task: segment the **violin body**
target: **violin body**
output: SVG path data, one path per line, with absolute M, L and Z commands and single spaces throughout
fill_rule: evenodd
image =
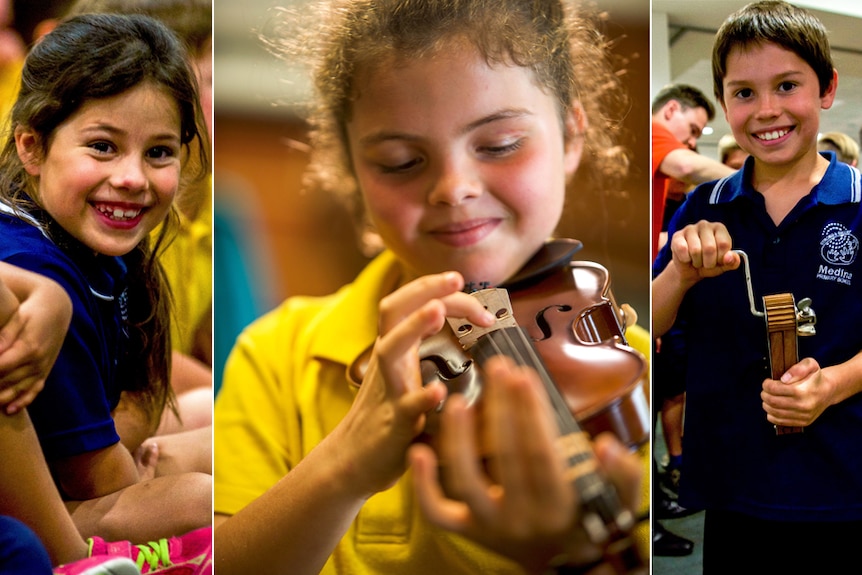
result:
M 619 319 L 619 313 L 610 290 L 610 277 L 605 268 L 593 262 L 573 261 L 538 283 L 522 289 L 509 290 L 513 300 L 514 316 L 527 332 L 576 419 L 592 437 L 603 431 L 611 431 L 625 444 L 635 447 L 648 441 L 650 432 L 650 410 L 646 395 L 648 374 L 646 358 L 627 344 Z M 564 289 L 553 294 L 548 284 Z
M 647 396 L 648 364 L 643 355 L 627 345 L 621 323 L 621 314 L 610 289 L 610 276 L 605 267 L 593 262 L 570 260 L 571 254 L 580 249 L 580 242 L 573 240 L 558 240 L 546 246 L 512 281 L 503 286 L 509 292 L 515 318 L 535 347 L 575 419 L 591 437 L 606 430 L 613 433 L 632 449 L 647 442 L 650 434 L 650 410 Z M 481 397 L 482 377 L 468 353 L 462 348 L 452 330 L 446 329 L 424 341 L 420 349 L 420 365 L 424 383 L 443 381 L 451 393 L 462 393 L 469 403 L 477 403 Z M 426 426 L 426 436 L 434 436 L 437 424 L 435 416 L 431 415 Z

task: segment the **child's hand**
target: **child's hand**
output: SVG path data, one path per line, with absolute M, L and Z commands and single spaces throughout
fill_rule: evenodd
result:
M 779 380 L 767 379 L 763 382 L 761 396 L 768 421 L 776 425 L 794 427 L 802 427 L 810 425 L 822 414 L 824 410 L 835 402 L 835 387 L 820 367 L 817 361 L 812 358 L 806 358 L 788 369 Z
M 720 275 L 724 272 L 737 269 L 740 263 L 740 256 L 732 251 L 732 241 L 727 229 L 722 223 L 702 221 L 689 225 L 673 234 L 671 241 L 671 247 L 673 262 L 679 270 L 682 284 L 692 285 L 701 279 Z
M 445 462 L 445 494 L 438 475 L 438 458 L 427 445 L 414 445 L 410 452 L 418 501 L 431 522 L 468 537 L 518 562 L 529 571 L 541 571 L 554 558 L 564 554 L 572 564 L 586 564 L 601 558 L 602 551 L 589 541 L 579 521 L 578 495 L 567 479 L 556 441 L 559 434 L 551 408 L 536 374 L 530 369 L 517 367 L 507 358 L 495 358 L 487 363 L 483 401 L 485 410 L 481 425 L 476 419 L 474 409 L 466 407 L 460 396 L 450 397 L 443 413 L 439 458 Z M 640 462 L 609 434 L 602 434 L 595 443 L 595 452 L 600 465 L 618 488 L 624 503 L 633 509 L 637 502 L 642 468 Z M 482 466 L 479 441 L 486 445 L 489 469 Z
M 139 477 L 140 483 L 148 480 L 155 479 L 159 461 L 159 446 L 157 440 L 145 441 L 134 453 L 133 456 Z
M 463 279 L 458 273 L 445 273 L 420 278 L 400 288 L 381 301 L 379 334 L 363 382 L 351 409 L 336 430 L 339 456 L 343 456 L 342 469 L 349 470 L 354 488 L 367 496 L 391 486 L 404 472 L 406 451 L 413 440 L 424 428 L 425 414 L 445 399 L 446 389 L 441 383 L 423 387 L 418 351 L 422 340 L 439 332 L 448 316 L 468 318 L 478 325 L 491 326 L 495 320 L 477 299 L 462 292 Z
M 0 407 L 8 414 L 13 414 L 30 404 L 42 388 L 62 345 L 71 317 L 72 305 L 64 290 L 56 283 L 42 276 L 4 265 L 4 281 L 0 281 Z

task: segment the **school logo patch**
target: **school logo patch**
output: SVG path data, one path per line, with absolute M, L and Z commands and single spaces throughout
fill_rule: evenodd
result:
M 822 231 L 820 245 L 822 258 L 826 263 L 819 266 L 817 277 L 824 280 L 833 281 L 850 285 L 853 273 L 845 268 L 854 262 L 859 253 L 860 241 L 842 223 L 831 223 L 826 225 Z
M 129 313 L 128 309 L 129 307 L 128 288 L 124 288 L 121 293 L 118 299 L 118 306 L 121 319 L 121 329 L 123 334 L 127 339 L 129 336 L 129 329 L 128 325 Z
M 121 293 L 118 299 L 118 302 L 121 319 L 125 322 L 129 321 L 128 320 L 128 289 L 124 288 Z
M 860 243 L 858 239 L 843 224 L 837 223 L 831 223 L 823 228 L 821 243 L 821 253 L 824 260 L 831 264 L 843 266 L 850 265 L 858 255 Z

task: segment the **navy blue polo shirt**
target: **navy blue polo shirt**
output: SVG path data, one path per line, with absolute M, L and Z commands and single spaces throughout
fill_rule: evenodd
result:
M 686 295 L 678 313 L 684 322 L 687 356 L 684 461 L 681 501 L 684 506 L 733 510 L 775 521 L 862 520 L 862 393 L 827 409 L 804 433 L 778 436 L 764 413 L 760 396 L 763 380 L 770 376 L 765 318 L 752 315 L 742 269 L 698 282 Z M 724 222 L 735 247 L 748 253 L 756 307 L 763 312 L 763 295 L 791 292 L 797 302 L 808 297 L 817 316 L 816 335 L 798 338 L 799 358 L 814 357 L 822 367 L 843 363 L 862 350 L 862 258 L 859 251 L 862 235 L 861 172 L 839 161 L 829 152 L 830 165 L 820 183 L 807 193 L 777 227 L 766 212 L 764 198 L 750 186 L 753 158 L 749 158 L 742 170 L 727 178 L 702 185 L 691 193 L 670 223 L 669 234 L 699 220 Z M 656 275 L 672 258 L 667 246 L 661 250 L 653 267 Z
M 10 214 L 8 209 L 0 203 L 0 260 L 51 278 L 63 287 L 72 300 L 73 314 L 70 327 L 57 360 L 42 391 L 28 408 L 29 413 L 47 460 L 71 456 L 113 445 L 119 441 L 111 413 L 118 403 L 121 389 L 117 383 L 118 362 L 124 354 L 126 341 L 121 314 L 125 291 L 125 265 L 120 258 L 96 255 L 79 245 L 74 249 L 64 251 L 48 238 L 32 223 Z

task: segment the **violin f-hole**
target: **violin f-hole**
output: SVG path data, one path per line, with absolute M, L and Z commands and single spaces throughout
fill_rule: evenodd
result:
M 579 342 L 585 344 L 600 344 L 606 342 L 618 341 L 622 342 L 622 333 L 611 304 L 609 302 L 595 305 L 583 310 L 577 318 L 572 318 L 568 324 Z M 544 307 L 535 315 L 535 324 L 542 336 L 532 340 L 538 342 L 546 340 L 553 336 L 552 321 L 547 317 L 547 313 L 569 313 L 573 311 L 572 306 L 564 304 Z
M 553 335 L 552 333 L 551 324 L 545 316 L 546 313 L 550 310 L 563 313 L 567 313 L 572 311 L 572 306 L 564 304 L 562 305 L 554 305 L 543 308 L 536 314 L 535 323 L 542 335 L 538 338 L 534 339 L 534 341 L 542 341 L 548 339 Z

